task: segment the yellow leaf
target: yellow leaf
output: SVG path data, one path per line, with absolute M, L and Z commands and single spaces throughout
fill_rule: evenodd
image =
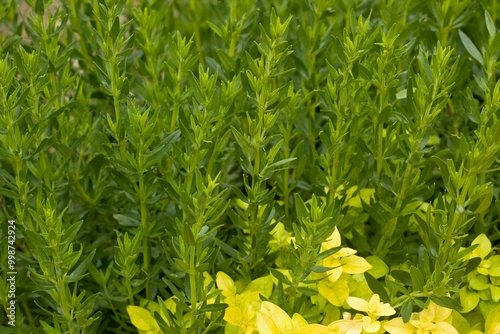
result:
M 331 257 L 337 258 L 341 258 L 353 255 L 357 253 L 357 251 L 351 248 L 345 247 L 343 247 L 336 253 L 330 256 Z
M 364 316 L 363 319 L 363 330 L 368 333 L 378 333 L 381 327 L 381 323 L 378 321 L 368 316 Z
M 244 210 L 248 209 L 249 205 L 249 204 L 245 202 L 238 198 L 236 200 L 237 205 L 242 209 Z
M 257 313 L 257 324 L 258 332 L 261 334 L 280 334 L 280 333 L 279 329 L 270 316 L 261 312 Z
M 324 242 L 322 244 L 321 250 L 323 251 L 328 250 L 332 248 L 337 247 L 341 245 L 341 236 L 336 226 L 333 232 L 329 238 Z
M 333 333 L 352 334 L 359 334 L 361 333 L 363 328 L 363 324 L 361 320 L 338 320 L 329 325 L 328 327 L 333 328 L 335 332 Z
M 216 276 L 216 280 L 217 286 L 221 291 L 222 289 L 222 295 L 225 297 L 234 296 L 236 293 L 236 288 L 234 282 L 228 275 L 223 272 L 218 272 Z
M 353 274 L 358 274 L 363 273 L 373 268 L 372 267 L 364 258 L 363 258 L 356 255 L 350 255 L 352 256 L 345 257 L 340 260 L 342 261 L 340 261 L 343 265 L 342 269 L 344 273 Z
M 446 319 L 451 315 L 452 311 L 453 310 L 438 305 L 431 301 L 428 307 L 428 311 L 429 309 L 434 315 L 434 317 L 432 321 L 436 322 L 440 322 L 445 320 Z
M 373 196 L 375 192 L 375 189 L 371 188 L 366 188 L 368 189 L 362 189 L 360 190 L 358 195 L 354 197 L 351 198 L 347 203 L 349 206 L 358 208 L 362 208 L 362 201 L 368 204 L 370 203 L 370 200 Z M 353 189 L 352 188 L 348 190 L 348 194 L 349 194 L 349 190 Z
M 243 322 L 243 313 L 240 307 L 235 305 L 231 305 L 227 308 L 226 308 L 224 316 L 224 320 L 231 324 L 238 326 Z
M 358 311 L 367 312 L 368 310 L 368 301 L 365 300 L 360 298 L 354 297 L 348 297 L 346 301 L 349 306 L 354 309 Z
M 490 276 L 490 278 L 493 277 L 500 277 L 500 255 L 494 255 L 489 258 L 491 266 L 488 272 Z
M 300 315 L 300 314 L 296 313 L 292 316 L 293 326 L 296 329 L 300 329 L 308 325 L 307 321 Z
M 485 334 L 496 334 L 500 333 L 500 306 L 498 306 L 491 310 L 486 319 L 485 324 Z
M 159 333 L 159 327 L 156 321 L 149 311 L 141 307 L 136 306 L 132 305 L 127 305 L 127 311 L 131 320 L 132 324 L 138 329 L 142 331 L 148 331 L 154 333 Z
M 318 290 L 319 294 L 328 300 L 332 304 L 336 306 L 341 307 L 344 302 L 349 296 L 349 292 L 348 281 L 340 279 L 333 283 L 328 280 L 323 280 L 318 283 Z
M 361 200 L 359 196 L 355 196 L 357 197 L 353 197 L 347 201 L 347 205 L 351 207 L 358 208 L 362 208 Z
M 485 234 L 480 234 L 475 238 L 471 244 L 471 245 L 475 245 L 478 244 L 478 247 L 471 252 L 471 257 L 479 257 L 483 260 L 491 251 L 491 243 L 490 241 Z
M 436 322 L 436 327 L 432 330 L 432 334 L 459 334 L 459 333 L 451 324 L 444 322 L 438 322 L 437 324 Z
M 388 333 L 393 334 L 413 334 L 415 329 L 409 322 L 405 324 L 400 316 L 399 318 L 395 318 L 388 321 L 383 324 L 383 327 Z
M 374 255 L 372 255 L 365 258 L 365 259 L 372 267 L 372 269 L 368 270 L 369 275 L 370 274 L 377 279 L 382 277 L 386 275 L 389 271 L 389 267 L 378 257 Z
M 260 304 L 261 300 L 260 299 L 259 293 L 258 291 L 255 291 L 251 292 L 243 292 L 243 293 L 239 295 L 240 305 L 245 308 L 249 305 L 251 306 L 254 311 L 256 311 L 260 308 Z
M 343 272 L 342 267 L 339 266 L 340 265 L 339 261 L 335 260 L 334 261 L 330 261 L 326 258 L 323 263 L 323 266 L 328 267 L 333 267 L 337 266 L 339 267 L 335 268 L 326 272 L 328 275 L 328 280 L 333 283 L 339 279 Z
M 273 288 L 273 281 L 272 277 L 269 275 L 267 276 L 261 277 L 254 280 L 248 284 L 244 291 L 245 292 L 253 292 L 257 291 L 258 292 L 267 298 L 269 298 L 272 292 Z
M 292 320 L 289 315 L 278 306 L 270 302 L 264 301 L 261 305 L 261 309 L 260 313 L 268 315 L 280 330 L 280 331 L 284 332 L 293 330 L 294 328 Z
M 459 294 L 460 298 L 460 302 L 463 308 L 461 311 L 463 313 L 467 313 L 471 311 L 478 305 L 479 301 L 479 294 L 473 291 L 469 291 L 468 287 L 464 287 L 460 290 Z
M 330 327 L 317 324 L 310 324 L 300 329 L 299 334 L 339 334 L 341 333 L 335 330 L 335 329 Z

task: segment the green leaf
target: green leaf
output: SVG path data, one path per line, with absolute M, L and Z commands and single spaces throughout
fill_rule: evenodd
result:
M 44 247 L 46 244 L 46 243 L 42 237 L 37 233 L 34 232 L 30 230 L 25 230 L 24 233 L 30 247 L 36 248 L 40 247 Z
M 413 310 L 413 303 L 412 299 L 408 298 L 403 304 L 401 308 L 401 313 L 400 313 L 404 323 L 408 323 L 410 321 Z
M 454 310 L 461 310 L 462 308 L 461 304 L 455 300 L 449 297 L 445 296 L 439 296 L 433 295 L 429 298 L 436 304 L 440 306 Z
M 69 243 L 73 242 L 83 223 L 83 221 L 79 221 L 79 222 L 73 224 L 64 232 L 64 236 L 61 238 L 61 242 L 64 243 Z
M 185 224 L 183 227 L 183 239 L 188 242 L 189 245 L 194 246 L 196 245 L 196 241 L 193 234 L 191 229 L 189 225 Z
M 217 49 L 217 51 L 216 51 L 220 61 L 221 61 L 222 65 L 224 65 L 224 69 L 229 71 L 230 70 L 234 69 L 236 66 L 236 62 L 231 58 L 227 52 L 221 49 Z
M 129 178 L 126 177 L 121 173 L 115 170 L 112 171 L 113 179 L 120 188 L 125 191 L 131 195 L 135 195 L 138 192 L 136 188 Z
M 486 211 L 487 209 L 491 207 L 491 204 L 493 200 L 493 189 L 489 187 L 489 191 L 485 191 L 482 195 L 483 195 L 481 199 L 479 204 L 473 213 L 476 214 L 482 213 Z
M 11 199 L 18 200 L 20 199 L 19 193 L 15 191 L 10 190 L 5 188 L 0 188 L 0 195 L 4 196 Z
M 127 227 L 138 227 L 140 226 L 140 222 L 137 218 L 132 216 L 129 214 L 114 214 L 113 217 L 117 221 L 119 225 Z
M 174 143 L 178 142 L 180 137 L 180 130 L 176 130 L 170 134 L 161 141 L 156 148 L 144 155 L 146 162 L 143 169 L 146 169 L 155 164 L 159 160 L 165 156 Z
M 174 295 L 175 296 L 181 301 L 185 303 L 187 303 L 189 302 L 184 293 L 180 292 L 178 288 L 168 279 L 165 277 L 162 278 L 162 279 L 170 290 L 171 290 Z
M 241 149 L 245 152 L 249 152 L 253 151 L 253 148 L 249 140 L 235 128 L 232 126 L 231 125 L 231 129 L 236 140 Z
M 202 313 L 212 312 L 216 312 L 225 310 L 228 306 L 228 305 L 223 303 L 219 303 L 217 304 L 208 304 L 203 306 L 198 310 Z
M 266 166 L 266 168 L 273 170 L 277 167 L 284 165 L 297 159 L 294 157 L 290 158 L 283 159 L 274 163 L 270 165 Z
M 474 44 L 467 35 L 460 30 L 459 31 L 459 35 L 462 42 L 469 54 L 477 61 L 482 65 L 484 66 L 484 62 L 483 58 L 481 54 Z
M 367 283 L 372 292 L 379 295 L 382 301 L 387 302 L 391 301 L 388 294 L 387 291 L 381 283 L 371 275 L 365 271 L 364 275 Z
M 270 273 L 275 277 L 281 282 L 288 285 L 292 286 L 293 284 L 286 276 L 286 275 L 279 271 L 275 269 L 271 268 L 269 268 Z
M 119 17 L 116 17 L 113 24 L 111 29 L 110 32 L 110 37 L 114 40 L 116 40 L 120 31 L 120 22 Z
M 336 253 L 342 249 L 342 246 L 337 246 L 339 247 L 334 247 L 330 249 L 326 250 L 322 252 L 316 256 L 316 260 L 319 261 L 323 260 L 328 257 Z
M 315 290 L 310 288 L 304 287 L 297 287 L 297 291 L 307 296 L 314 296 L 318 294 L 318 291 Z
M 397 225 L 397 217 L 394 217 L 390 219 L 383 225 L 381 233 L 387 240 L 391 240 Z
M 318 273 L 323 273 L 332 269 L 334 269 L 330 267 L 318 266 L 313 266 L 309 268 L 312 271 Z
M 391 276 L 405 285 L 410 286 L 413 284 L 412 281 L 410 273 L 406 272 L 408 271 L 400 270 L 392 270 L 391 272 Z
M 37 0 L 35 6 L 34 10 L 37 15 L 44 15 L 45 5 L 43 0 Z
M 67 277 L 66 281 L 69 282 L 74 282 L 80 279 L 83 274 L 86 273 L 87 269 L 91 262 L 95 254 L 96 250 L 95 248 L 85 259 L 79 266 Z
M 486 10 L 484 14 L 485 18 L 485 21 L 488 32 L 491 38 L 493 38 L 496 34 L 496 28 L 494 23 L 490 15 Z
M 465 269 L 464 276 L 476 269 L 482 261 L 482 259 L 478 257 L 474 257 L 468 261 L 467 262 Z
M 425 282 L 424 277 L 420 270 L 417 268 L 411 265 L 410 270 L 410 274 L 413 286 L 414 291 L 424 291 Z
M 130 88 L 129 85 L 129 81 L 127 77 L 124 77 L 122 82 L 120 90 L 120 94 L 119 99 L 121 100 L 126 98 L 129 93 Z
M 302 199 L 298 193 L 295 193 L 294 200 L 295 198 L 295 203 L 297 218 L 298 216 L 299 221 L 306 221 L 309 217 L 309 213 Z
M 221 250 L 230 256 L 234 259 L 238 260 L 242 257 L 240 253 L 237 250 L 218 239 L 215 239 L 215 243 L 221 248 Z

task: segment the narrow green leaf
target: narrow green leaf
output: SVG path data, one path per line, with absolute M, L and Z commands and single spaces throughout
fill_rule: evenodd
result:
M 413 286 L 414 291 L 423 291 L 424 289 L 425 282 L 424 277 L 420 270 L 413 266 L 411 267 L 410 268 L 410 274 Z
M 200 313 L 215 312 L 221 311 L 225 310 L 228 306 L 228 305 L 223 303 L 219 303 L 217 304 L 208 304 L 203 306 L 199 309 Z
M 298 193 L 295 193 L 294 199 L 295 197 L 295 203 L 296 211 L 298 218 L 300 221 L 304 221 L 309 217 L 309 213 L 302 199 Z
M 216 244 L 220 247 L 223 252 L 227 254 L 234 259 L 239 260 L 241 257 L 240 253 L 235 249 L 228 245 L 222 241 L 216 238 L 215 241 Z
M 120 188 L 128 193 L 134 196 L 137 192 L 136 188 L 129 178 L 126 177 L 121 173 L 115 170 L 112 171 L 113 179 Z
M 474 257 L 467 262 L 465 269 L 464 275 L 466 275 L 476 269 L 482 261 L 482 259 L 478 257 Z
M 389 296 L 386 289 L 384 287 L 380 282 L 371 275 L 369 273 L 365 272 L 364 274 L 366 281 L 372 292 L 377 294 L 380 296 L 381 300 L 385 302 L 389 302 L 390 300 Z
M 271 268 L 269 268 L 270 273 L 275 277 L 281 282 L 288 285 L 293 285 L 293 283 L 281 272 L 275 269 Z
M 236 67 L 236 63 L 228 54 L 228 53 L 221 49 L 217 49 L 217 51 L 216 51 L 219 58 L 219 59 L 224 66 L 225 69 L 229 71 L 230 70 L 234 69 Z
M 405 285 L 410 286 L 412 285 L 411 275 L 406 271 L 400 270 L 392 270 L 391 272 L 391 276 Z
M 486 191 L 480 202 L 480 203 L 473 213 L 476 214 L 482 213 L 486 211 L 487 209 L 491 207 L 491 204 L 493 200 L 493 190 L 491 187 L 487 193 Z
M 184 240 L 188 241 L 188 244 L 192 246 L 194 246 L 196 245 L 196 241 L 189 225 L 185 224 L 183 228 L 183 236 Z
M 0 188 L 0 195 L 4 196 L 7 198 L 13 199 L 16 200 L 20 199 L 20 197 L 19 192 L 14 191 L 4 188 Z
M 318 294 L 318 291 L 315 290 L 310 288 L 304 287 L 297 287 L 297 291 L 307 296 L 314 296 Z
M 178 288 L 169 280 L 165 277 L 162 278 L 162 279 L 170 290 L 171 290 L 174 295 L 175 296 L 181 301 L 185 303 L 188 303 L 188 299 L 186 297 L 184 293 L 180 292 Z
M 83 223 L 83 221 L 79 221 L 79 222 L 73 224 L 65 231 L 64 235 L 61 239 L 62 242 L 66 242 L 69 243 L 73 242 Z
M 266 167 L 268 168 L 272 170 L 273 170 L 277 167 L 284 165 L 297 159 L 294 157 L 290 158 L 283 159 L 272 164 Z
M 342 249 L 342 246 L 337 246 L 339 247 L 334 247 L 330 249 L 324 251 L 317 255 L 316 259 L 318 261 L 322 260 L 336 253 Z
M 449 179 L 449 174 L 447 165 L 445 161 L 439 157 L 437 156 L 432 156 L 430 159 L 436 163 L 438 165 L 439 171 L 443 180 L 445 184 L 447 184 Z
M 96 250 L 95 248 L 85 259 L 67 278 L 67 282 L 74 282 L 78 280 L 79 280 L 80 276 L 84 274 L 85 273 L 95 254 Z
M 493 38 L 496 34 L 496 28 L 494 23 L 490 15 L 486 10 L 484 14 L 485 16 L 485 21 L 488 32 L 491 38 Z
M 403 304 L 401 308 L 401 316 L 403 320 L 404 323 L 406 323 L 410 321 L 413 310 L 413 303 L 412 299 L 407 299 Z
M 248 139 L 243 135 L 235 128 L 232 126 L 231 125 L 231 129 L 236 140 L 241 149 L 245 152 L 251 152 L 253 149 Z
M 312 271 L 318 273 L 322 273 L 328 271 L 332 269 L 334 269 L 335 268 L 320 266 L 313 266 L 309 268 Z
M 120 31 L 120 24 L 119 17 L 116 17 L 113 24 L 111 29 L 110 32 L 110 37 L 114 40 L 116 40 Z
M 37 15 L 44 15 L 45 5 L 43 0 L 37 0 L 35 6 L 34 10 Z
M 484 66 L 484 62 L 483 58 L 481 54 L 477 48 L 468 36 L 460 30 L 459 31 L 459 35 L 462 42 L 464 46 L 470 55 L 482 65 Z
M 461 304 L 453 299 L 449 297 L 445 296 L 437 296 L 433 295 L 429 298 L 436 304 L 443 307 L 455 310 L 461 310 L 462 308 Z

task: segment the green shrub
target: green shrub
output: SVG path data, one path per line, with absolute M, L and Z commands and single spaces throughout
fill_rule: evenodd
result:
M 460 333 L 500 333 L 500 257 L 498 253 L 500 208 L 500 71 L 500 35 L 496 27 L 500 12 L 495 1 L 447 0 L 418 2 L 407 0 L 356 1 L 180 0 L 165 1 L 85 0 L 4 0 L 0 5 L 0 168 L 1 269 L 0 298 L 6 314 L 0 315 L 3 333 L 303 333 Z

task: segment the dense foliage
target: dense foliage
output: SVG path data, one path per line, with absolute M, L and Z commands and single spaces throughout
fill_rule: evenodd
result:
M 6 311 L 0 315 L 2 333 L 299 333 L 500 333 L 500 203 L 500 34 L 497 29 L 500 9 L 496 1 L 332 0 L 269 1 L 265 0 L 143 0 L 8 0 L 0 2 L 0 178 L 1 262 L 0 302 Z M 15 268 L 15 299 L 9 279 Z M 15 321 L 8 306 L 15 300 Z

